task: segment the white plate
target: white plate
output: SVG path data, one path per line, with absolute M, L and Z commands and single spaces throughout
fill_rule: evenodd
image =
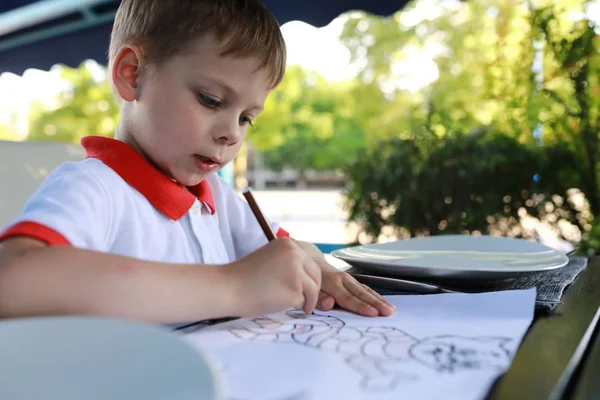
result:
M 223 398 L 223 388 L 218 368 L 212 359 L 183 341 L 179 335 L 158 327 L 122 320 L 87 317 L 43 317 L 6 320 L 0 323 L 0 399 L 23 400 L 29 399 L 92 400 L 129 400 L 133 399 L 156 400 L 217 400 Z
M 523 273 L 548 271 L 563 267 L 570 261 L 564 253 L 538 243 L 521 239 L 487 236 L 452 235 L 408 239 L 387 243 L 365 245 L 341 249 L 332 252 L 333 256 L 363 270 L 375 273 L 398 276 L 432 279 L 473 280 L 487 280 L 508 279 Z

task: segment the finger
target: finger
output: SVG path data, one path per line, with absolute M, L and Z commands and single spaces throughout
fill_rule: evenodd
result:
M 298 253 L 297 253 L 301 262 L 305 273 L 312 279 L 320 290 L 321 284 L 322 274 L 319 266 L 311 256 L 298 242 L 299 241 L 294 241 L 294 245 L 297 247 Z
M 335 296 L 335 300 L 338 305 L 342 308 L 346 310 L 360 315 L 367 316 L 378 316 L 379 314 L 378 309 L 370 305 L 354 294 L 351 289 L 347 288 L 342 282 L 342 290 Z
M 305 272 L 313 281 L 319 290 L 321 289 L 322 279 L 322 271 L 318 264 L 307 254 L 306 255 L 303 263 Z
M 396 306 L 383 298 L 384 297 L 368 286 L 364 284 L 359 284 L 359 286 L 362 286 L 362 289 L 370 294 L 375 300 L 375 302 L 370 301 L 367 303 L 378 309 L 380 315 L 384 316 L 388 316 L 393 314 L 396 310 Z
M 386 316 L 393 314 L 395 310 L 395 306 L 385 300 L 382 296 L 366 285 L 361 284 L 354 279 L 344 281 L 344 287 L 356 297 L 366 304 L 376 309 L 379 315 Z
M 366 289 L 367 290 L 378 299 L 388 306 L 388 307 L 392 311 L 388 313 L 384 313 L 383 315 L 388 316 L 392 314 L 396 311 L 397 307 L 392 303 L 387 300 L 380 294 L 368 286 L 363 284 L 363 285 Z
M 313 279 L 307 275 L 305 275 L 303 281 L 303 286 L 304 304 L 302 308 L 306 314 L 311 314 L 316 306 L 319 296 L 320 288 L 315 283 Z
M 334 307 L 335 303 L 335 302 L 334 298 L 330 295 L 326 293 L 321 291 L 319 294 L 319 298 L 317 304 L 317 308 L 322 311 L 329 311 Z
M 390 315 L 394 310 L 386 304 L 380 301 L 364 286 L 360 284 L 353 279 L 348 279 L 343 281 L 343 284 L 346 290 L 349 294 L 348 299 L 348 303 L 345 307 L 358 314 L 367 316 Z
M 388 301 L 380 294 L 365 284 L 359 284 L 366 290 L 375 297 L 375 298 L 393 308 L 395 308 L 395 305 L 392 303 Z

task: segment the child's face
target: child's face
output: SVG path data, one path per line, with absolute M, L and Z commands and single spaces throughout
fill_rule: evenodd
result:
M 135 101 L 127 103 L 122 112 L 129 110 L 125 135 L 130 142 L 161 171 L 185 186 L 195 186 L 207 176 L 232 161 L 240 149 L 251 121 L 260 113 L 270 89 L 269 73 L 265 69 L 257 70 L 259 59 L 252 58 L 219 57 L 217 43 L 210 38 L 203 38 L 194 43 L 189 52 L 175 56 L 149 74 L 145 74 L 140 78 Z

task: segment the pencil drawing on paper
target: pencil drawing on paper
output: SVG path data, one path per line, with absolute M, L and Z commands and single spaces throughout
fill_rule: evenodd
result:
M 422 338 L 415 337 L 395 327 L 349 326 L 341 319 L 333 316 L 320 314 L 305 315 L 302 311 L 289 311 L 285 314 L 239 321 L 223 328 L 240 339 L 292 343 L 312 348 L 336 353 L 344 357 L 345 364 L 359 375 L 361 389 L 370 392 L 392 391 L 402 382 L 419 380 L 424 371 L 440 374 L 456 374 L 468 370 L 483 370 L 488 369 L 502 371 L 510 364 L 511 356 L 508 346 L 512 339 L 505 337 L 468 337 L 452 335 L 444 335 Z

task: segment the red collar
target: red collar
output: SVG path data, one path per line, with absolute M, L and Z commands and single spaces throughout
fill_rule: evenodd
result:
M 166 216 L 173 220 L 177 220 L 184 216 L 192 206 L 196 198 L 208 206 L 212 215 L 216 212 L 212 191 L 206 179 L 188 190 L 170 179 L 154 167 L 131 147 L 123 142 L 109 138 L 97 136 L 89 136 L 82 139 L 81 143 L 87 153 L 86 158 L 96 158 L 112 169 L 125 181 L 141 193 L 154 206 Z

